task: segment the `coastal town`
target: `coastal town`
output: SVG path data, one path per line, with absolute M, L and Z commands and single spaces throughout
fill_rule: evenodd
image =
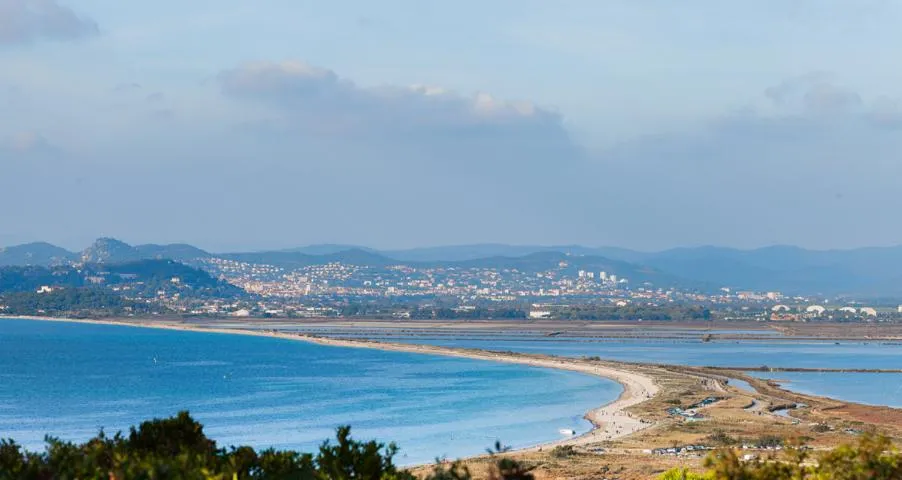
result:
M 46 244 L 21 245 L 0 250 L 0 314 L 94 317 L 118 316 L 186 316 L 209 317 L 436 319 L 547 319 L 605 321 L 719 321 L 792 323 L 815 322 L 902 322 L 901 296 L 843 294 L 844 288 L 825 293 L 814 287 L 780 287 L 780 278 L 731 277 L 687 278 L 686 271 L 663 269 L 595 255 L 546 250 L 518 256 L 496 256 L 454 260 L 400 260 L 368 250 L 354 249 L 312 254 L 287 251 L 213 254 L 187 245 L 133 245 L 103 237 L 81 252 L 71 252 Z
M 649 281 L 638 281 L 618 272 L 584 270 L 563 259 L 548 267 L 481 265 L 461 266 L 439 262 L 429 265 L 403 263 L 365 264 L 335 261 L 299 266 L 258 263 L 209 256 L 178 262 L 167 260 L 147 260 L 117 264 L 80 264 L 48 270 L 45 283 L 33 283 L 40 275 L 21 282 L 39 301 L 67 289 L 90 290 L 118 296 L 134 305 L 124 311 L 157 315 L 312 318 L 366 316 L 380 318 L 500 318 L 615 320 L 707 320 L 781 322 L 849 321 L 856 322 L 894 322 L 902 320 L 902 306 L 887 303 L 869 304 L 848 299 L 811 295 L 789 295 L 776 291 L 735 290 L 729 287 L 708 290 L 657 286 Z M 37 306 L 35 311 L 14 311 L 20 314 L 46 314 Z M 10 307 L 0 302 L 0 310 L 9 313 Z
M 528 318 L 554 318 L 558 312 L 574 304 L 619 308 L 660 308 L 676 305 L 699 305 L 721 312 L 723 319 L 784 322 L 830 320 L 862 321 L 893 320 L 902 314 L 902 306 L 882 305 L 874 306 L 852 302 L 831 304 L 830 299 L 805 296 L 789 296 L 777 291 L 757 292 L 723 287 L 712 293 L 657 287 L 648 282 L 636 284 L 628 278 L 610 272 L 575 270 L 562 260 L 555 268 L 535 272 L 512 268 L 481 267 L 459 268 L 444 266 L 417 267 L 402 264 L 379 267 L 354 265 L 336 262 L 293 269 L 215 258 L 198 263 L 204 270 L 258 297 L 259 301 L 231 311 L 231 305 L 209 304 L 194 313 L 222 313 L 240 316 L 259 314 L 292 316 L 321 316 L 340 315 L 340 306 L 352 302 L 379 302 L 383 305 L 450 305 L 459 314 L 484 306 L 517 305 L 524 310 Z M 401 307 L 394 312 L 396 317 L 404 317 L 408 309 Z

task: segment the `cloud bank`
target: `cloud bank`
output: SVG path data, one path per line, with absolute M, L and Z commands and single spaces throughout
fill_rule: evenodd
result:
M 93 121 L 110 125 L 95 146 L 68 154 L 54 163 L 54 173 L 47 176 L 45 162 L 20 162 L 13 178 L 0 179 L 0 200 L 28 192 L 21 184 L 39 182 L 42 190 L 80 192 L 74 201 L 53 204 L 53 218 L 79 218 L 78 231 L 129 237 L 137 232 L 164 234 L 216 248 L 248 248 L 248 244 L 226 243 L 250 221 L 265 228 L 280 246 L 353 237 L 372 245 L 396 245 L 401 235 L 406 243 L 463 243 L 477 238 L 502 240 L 506 234 L 535 228 L 537 217 L 549 231 L 565 234 L 565 224 L 576 211 L 586 213 L 585 204 L 571 199 L 592 184 L 580 175 L 588 158 L 570 138 L 558 113 L 529 103 L 499 100 L 485 93 L 463 94 L 437 87 L 397 86 L 362 87 L 330 70 L 290 61 L 240 65 L 217 74 L 216 83 L 205 87 L 222 115 L 200 117 L 180 100 L 179 92 L 124 98 L 120 92 L 107 92 L 119 107 L 112 111 L 95 110 Z M 31 216 L 48 217 L 46 201 L 40 198 L 16 212 L 22 223 Z M 162 100 L 172 107 L 162 120 L 158 114 Z M 165 229 L 156 222 L 161 212 L 168 212 Z M 103 225 L 117 225 L 115 232 Z
M 465 95 L 438 87 L 416 86 L 361 87 L 332 71 L 295 61 L 247 64 L 221 72 L 217 77 L 222 94 L 228 99 L 263 109 L 255 124 L 245 126 L 245 133 L 256 133 L 287 148 L 296 147 L 303 151 L 329 151 L 333 162 L 356 166 L 377 162 L 390 169 L 412 168 L 425 176 L 421 181 L 454 178 L 475 186 L 479 185 L 514 194 L 518 188 L 534 188 L 560 179 L 581 161 L 581 152 L 569 137 L 559 114 L 530 103 L 499 100 L 486 93 Z M 557 191 L 560 187 L 550 183 L 545 188 Z M 406 173 L 398 171 L 398 178 L 404 178 Z
M 791 78 L 763 90 L 766 106 L 727 113 L 680 132 L 641 137 L 602 152 L 599 174 L 620 180 L 609 184 L 611 198 L 636 198 L 628 217 L 614 218 L 617 224 L 635 223 L 633 233 L 644 230 L 649 236 L 663 231 L 678 244 L 718 243 L 750 246 L 783 243 L 806 244 L 823 248 L 897 242 L 902 232 L 885 217 L 886 208 L 892 203 L 902 174 L 902 136 L 899 131 L 898 103 L 886 97 L 868 98 L 827 75 L 818 73 Z M 642 222 L 630 222 L 633 216 L 642 217 Z
M 357 243 L 385 247 L 482 242 L 615 244 L 648 249 L 706 243 L 752 246 L 779 242 L 826 247 L 892 243 L 902 232 L 885 218 L 884 207 L 893 201 L 902 175 L 899 102 L 894 97 L 864 94 L 823 72 L 788 78 L 760 88 L 752 104 L 698 121 L 629 139 L 599 151 L 587 151 L 572 139 L 560 113 L 533 103 L 502 100 L 484 93 L 467 94 L 439 87 L 391 85 L 365 86 L 332 70 L 297 61 L 247 63 L 222 70 L 188 96 L 181 90 L 146 83 L 138 95 L 104 89 L 115 109 L 86 105 L 70 118 L 88 120 L 103 133 L 90 142 L 82 141 L 86 121 L 54 126 L 52 147 L 37 128 L 8 136 L 1 150 L 10 161 L 0 182 L 0 203 L 34 197 L 7 216 L 7 223 L 49 241 L 60 224 L 77 236 L 69 244 L 85 243 L 98 234 L 120 236 L 133 241 L 190 242 L 214 249 L 281 247 L 320 242 Z M 82 140 L 80 148 L 66 148 L 65 138 Z M 59 192 L 74 192 L 61 201 Z
M 60 4 L 55 0 L 0 0 L 0 46 L 9 45 L 25 44 L 41 40 L 73 40 L 97 35 L 99 31 L 97 24 L 92 20 L 78 15 L 71 9 Z

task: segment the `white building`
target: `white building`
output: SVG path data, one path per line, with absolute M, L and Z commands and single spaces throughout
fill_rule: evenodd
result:
M 813 314 L 819 316 L 825 313 L 826 309 L 822 306 L 818 305 L 811 305 L 806 308 L 806 313 Z
M 876 317 L 877 316 L 877 312 L 874 308 L 868 307 L 862 307 L 859 311 L 861 315 L 864 315 Z
M 547 310 L 531 310 L 529 313 L 529 319 L 541 319 L 550 318 L 552 313 Z

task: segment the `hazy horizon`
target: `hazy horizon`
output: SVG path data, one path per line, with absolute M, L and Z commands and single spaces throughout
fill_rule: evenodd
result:
M 902 243 L 902 225 L 885 214 L 897 201 L 902 171 L 902 65 L 896 60 L 902 39 L 902 3 L 877 0 L 726 3 L 709 0 L 680 3 L 578 0 L 563 6 L 533 0 L 439 4 L 348 0 L 330 3 L 278 0 L 262 5 L 234 1 L 119 3 L 96 0 L 0 0 L 0 109 L 0 209 L 0 246 L 40 240 L 79 250 L 101 235 L 136 243 L 188 243 L 213 251 L 280 249 L 314 244 L 345 243 L 384 249 L 487 243 L 526 245 L 614 245 L 648 252 L 683 246 L 714 245 L 746 249 L 774 245 L 837 249 Z
M 771 248 L 797 248 L 810 251 L 837 251 L 861 249 L 902 247 L 902 243 L 879 245 L 865 245 L 858 247 L 829 249 L 809 248 L 804 246 L 787 244 L 770 244 L 743 248 L 726 245 L 705 244 L 689 245 L 676 245 L 659 249 L 642 249 L 618 245 L 597 245 L 572 243 L 550 244 L 538 244 L 491 242 L 481 242 L 462 244 L 443 244 L 400 246 L 377 246 L 361 243 L 339 242 L 329 242 L 309 244 L 292 244 L 268 246 L 264 245 L 233 249 L 222 249 L 208 248 L 204 245 L 181 241 L 168 242 L 150 241 L 131 241 L 127 238 L 112 236 L 99 236 L 86 243 L 77 245 L 69 245 L 42 239 L 31 240 L 12 244 L 0 243 L 0 249 L 35 243 L 47 243 L 77 253 L 89 247 L 96 241 L 103 238 L 111 238 L 133 246 L 146 245 L 176 245 L 181 244 L 190 245 L 211 253 L 258 252 L 277 251 L 329 246 L 366 249 L 382 253 L 431 249 L 449 249 L 466 247 L 489 246 L 520 248 L 553 248 L 564 249 L 571 247 L 594 249 L 619 249 L 641 253 L 653 253 L 679 249 L 720 248 L 748 251 Z

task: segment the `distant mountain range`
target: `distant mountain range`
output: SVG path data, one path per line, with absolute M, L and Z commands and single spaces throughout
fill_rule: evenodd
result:
M 479 244 L 452 246 L 428 247 L 398 250 L 378 250 L 356 245 L 328 244 L 319 244 L 287 250 L 287 252 L 304 253 L 314 255 L 332 254 L 350 250 L 364 250 L 397 260 L 408 262 L 438 262 L 476 260 L 492 257 L 519 257 L 542 252 L 554 252 L 575 255 L 600 256 L 625 261 L 634 262 L 650 254 L 616 247 L 587 247 L 576 245 L 547 246 L 492 244 Z
M 188 245 L 177 244 L 167 245 L 144 245 L 132 246 L 124 242 L 110 238 L 100 238 L 82 252 L 72 252 L 57 246 L 43 242 L 37 242 L 8 247 L 0 249 L 0 266 L 42 266 L 46 267 L 76 263 L 124 263 L 148 259 L 168 259 L 182 261 L 193 259 L 210 257 L 210 254 L 198 248 Z
M 723 287 L 764 291 L 776 290 L 792 294 L 810 294 L 902 297 L 902 246 L 819 251 L 787 246 L 776 246 L 750 250 L 715 247 L 678 248 L 659 252 L 644 252 L 612 247 L 587 247 L 575 245 L 549 246 L 517 246 L 498 244 L 482 244 L 383 251 L 352 245 L 316 245 L 281 251 L 222 253 L 214 254 L 186 244 L 133 246 L 112 238 L 101 238 L 82 252 L 72 252 L 47 243 L 33 243 L 0 249 L 0 265 L 25 265 L 48 266 L 76 263 L 120 263 L 148 259 L 169 259 L 189 263 L 212 257 L 292 268 L 335 262 L 380 267 L 401 263 L 424 266 L 515 268 L 524 271 L 543 271 L 566 261 L 568 268 L 614 273 L 630 279 L 633 283 L 650 282 L 657 286 L 674 286 L 703 289 Z
M 76 259 L 77 255 L 64 249 L 45 242 L 38 242 L 4 248 L 0 248 L 0 266 L 18 265 L 21 266 L 33 265 L 40 266 L 48 266 L 66 264 Z
M 75 288 L 99 286 L 127 285 L 131 294 L 152 297 L 157 295 L 160 291 L 177 293 L 186 297 L 199 297 L 222 296 L 231 298 L 244 295 L 244 291 L 237 287 L 212 276 L 207 272 L 170 259 L 144 259 L 120 263 L 85 263 L 78 266 L 68 265 L 47 266 L 31 265 L 24 266 L 12 265 L 0 266 L 0 294 L 11 292 L 33 292 L 41 286 Z M 173 278 L 177 278 L 179 282 L 172 282 Z

